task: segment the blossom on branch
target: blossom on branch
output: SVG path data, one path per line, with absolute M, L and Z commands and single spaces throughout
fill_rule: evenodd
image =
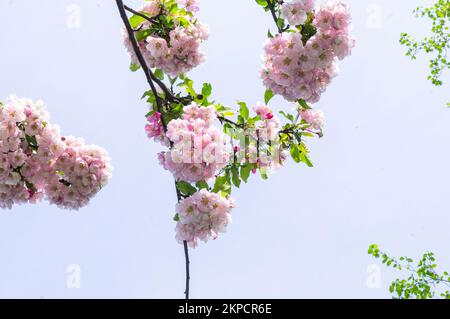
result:
M 326 90 L 331 81 L 337 74 L 337 60 L 341 60 L 350 55 L 356 41 L 349 34 L 351 18 L 348 5 L 341 1 L 332 0 L 328 2 L 315 13 L 311 10 L 307 12 L 308 18 L 301 22 L 299 28 L 294 28 L 270 38 L 265 46 L 264 63 L 261 75 L 265 86 L 276 94 L 280 94 L 286 99 L 290 101 L 304 100 L 311 103 L 318 102 L 322 93 Z M 304 8 L 303 1 L 296 1 L 285 4 L 284 9 L 296 5 Z
M 178 203 L 176 209 L 178 222 L 176 228 L 176 239 L 181 243 L 186 240 L 191 247 L 197 246 L 199 240 L 206 242 L 211 239 L 217 239 L 220 233 L 224 233 L 228 225 L 231 221 L 231 211 L 234 207 L 234 203 L 233 199 L 224 197 L 219 194 L 209 192 L 203 189 Z
M 141 15 L 134 15 L 130 20 L 131 25 L 135 30 L 134 34 L 138 42 L 139 47 L 147 64 L 151 67 L 160 69 L 165 73 L 172 76 L 176 76 L 188 72 L 205 61 L 205 56 L 200 50 L 200 44 L 208 38 L 209 32 L 206 26 L 199 22 L 194 13 L 198 10 L 198 6 L 195 0 L 185 0 L 178 3 L 174 0 L 150 0 L 138 11 Z M 128 35 L 124 28 L 123 33 L 125 45 L 129 52 L 131 59 L 132 69 L 138 69 L 139 63 Z

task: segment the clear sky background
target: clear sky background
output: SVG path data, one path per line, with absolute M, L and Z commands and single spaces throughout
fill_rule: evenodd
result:
M 388 287 L 396 272 L 371 266 L 378 263 L 367 255 L 368 244 L 375 243 L 395 255 L 405 254 L 417 257 L 426 250 L 434 250 L 442 267 L 450 270 L 449 238 L 450 110 L 444 105 L 449 99 L 448 86 L 437 90 L 425 79 L 428 71 L 426 60 L 410 62 L 397 40 L 403 30 L 422 36 L 430 24 L 412 17 L 412 8 L 421 3 L 427 5 L 433 1 L 387 0 L 369 1 L 351 0 L 357 48 L 340 66 L 340 73 L 316 107 L 325 110 L 327 121 L 324 139 L 310 144 L 315 167 L 309 168 L 290 163 L 264 183 L 256 177 L 234 194 L 237 204 L 227 233 L 219 240 L 201 245 L 191 253 L 192 271 L 191 295 L 198 298 L 389 298 Z M 0 99 L 5 100 L 10 93 L 45 101 L 54 122 L 61 126 L 63 134 L 80 136 L 107 149 L 114 164 L 114 177 L 88 207 L 76 212 L 67 212 L 46 204 L 20 206 L 0 213 L 0 297 L 57 298 L 182 298 L 184 289 L 184 258 L 182 246 L 175 242 L 173 215 L 176 201 L 172 177 L 159 166 L 155 155 L 161 148 L 147 139 L 143 130 L 146 105 L 139 99 L 147 87 L 143 73 L 131 73 L 128 69 L 129 59 L 122 42 L 120 31 L 122 24 L 113 0 L 1 0 L 0 8 Z M 215 99 L 229 105 L 238 99 L 253 103 L 262 99 L 264 90 L 259 78 L 260 58 L 268 27 L 274 23 L 252 0 L 202 0 L 201 19 L 210 26 L 211 38 L 204 46 L 208 61 L 190 74 L 197 82 L 206 81 L 213 83 Z M 81 288 L 72 290 L 67 284 L 71 269 L 80 270 Z M 369 270 L 380 279 L 379 288 L 368 288 Z M 276 98 L 271 105 L 276 109 L 292 109 L 288 103 Z M 129 0 L 128 5 L 138 7 L 140 2 Z

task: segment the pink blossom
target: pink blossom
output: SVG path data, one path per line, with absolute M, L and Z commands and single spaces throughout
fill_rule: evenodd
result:
M 84 141 L 80 139 L 72 137 L 66 137 L 64 140 L 64 151 L 56 160 L 51 170 L 58 173 L 52 174 L 46 188 L 46 192 L 49 202 L 62 208 L 71 209 L 78 209 L 88 204 L 91 198 L 94 196 L 105 186 L 112 175 L 112 169 L 108 155 L 104 150 L 94 145 L 86 145 Z
M 288 22 L 289 24 L 294 25 L 300 25 L 304 23 L 306 21 L 307 17 L 307 13 L 304 8 L 303 1 L 293 1 L 295 2 L 287 3 L 283 4 L 282 8 L 282 12 L 283 16 Z
M 316 130 L 321 130 L 324 124 L 324 115 L 322 111 L 320 110 L 315 110 L 309 109 L 307 110 L 302 110 L 301 109 L 300 114 L 303 120 L 308 123 L 311 124 L 311 127 Z
M 42 102 L 34 102 L 29 99 L 21 99 L 14 96 L 9 96 L 6 106 L 0 106 L 0 144 L 2 151 L 0 158 L 0 208 L 11 208 L 14 204 L 35 203 L 45 197 L 51 202 L 65 208 L 79 208 L 85 205 L 106 182 L 110 176 L 111 169 L 105 151 L 95 146 L 85 146 L 83 140 L 68 138 L 61 138 L 59 128 L 49 123 L 49 117 Z
M 337 60 L 341 60 L 348 56 L 355 45 L 355 40 L 349 34 L 349 25 L 351 21 L 350 11 L 347 5 L 341 1 L 332 0 L 326 3 L 317 13 L 313 22 L 319 31 L 305 43 L 302 42 L 302 35 L 298 32 L 287 32 L 269 39 L 265 47 L 264 62 L 261 77 L 265 86 L 276 94 L 282 95 L 286 100 L 293 101 L 301 99 L 314 104 L 320 100 L 320 96 L 324 93 L 336 74 L 337 66 Z M 285 8 L 306 6 L 302 0 L 284 4 Z M 311 11 L 313 1 L 309 1 L 307 5 Z
M 161 153 L 158 156 L 161 165 L 172 173 L 177 180 L 182 180 L 188 182 L 196 182 L 213 178 L 215 173 L 225 165 L 229 159 L 229 152 L 222 132 L 212 125 L 217 118 L 217 113 L 214 107 L 203 107 L 193 103 L 184 109 L 184 113 L 181 119 L 174 119 L 168 123 L 166 136 L 172 143 L 172 147 L 170 151 Z
M 260 116 L 262 120 L 268 119 L 269 118 L 273 118 L 273 116 L 272 112 L 268 106 L 263 103 L 259 102 L 253 108 L 256 114 Z
M 180 5 L 184 6 L 189 13 L 183 17 L 188 24 L 182 26 L 176 23 L 173 29 L 166 30 L 169 34 L 168 38 L 162 37 L 156 33 L 151 33 L 146 39 L 142 39 L 137 43 L 149 67 L 161 69 L 165 73 L 173 76 L 177 76 L 193 69 L 205 61 L 205 56 L 200 50 L 200 44 L 207 39 L 209 33 L 207 27 L 200 23 L 193 13 L 197 11 L 198 8 L 196 0 L 180 0 Z M 139 65 L 137 58 L 125 28 L 122 32 L 124 39 L 124 43 L 130 55 L 132 65 Z M 159 1 L 152 0 L 146 5 L 148 13 L 151 15 L 160 13 L 161 6 L 165 5 Z M 144 21 L 140 27 L 142 31 L 150 30 L 152 24 L 148 21 Z M 166 10 L 164 14 L 171 15 L 170 11 Z
M 209 192 L 203 189 L 195 193 L 190 197 L 185 199 L 178 203 L 176 209 L 178 221 L 176 228 L 176 238 L 181 244 L 186 240 L 191 247 L 197 246 L 199 240 L 206 242 L 211 239 L 217 239 L 221 233 L 224 233 L 231 222 L 231 211 L 234 207 L 234 202 L 232 198 L 226 198 L 218 194 Z
M 195 12 L 199 11 L 199 7 L 198 2 L 197 0 L 178 0 L 179 5 L 183 7 L 189 12 Z
M 161 118 L 161 114 L 158 112 L 154 112 L 153 114 L 147 117 L 148 124 L 145 126 L 145 130 L 149 138 L 154 139 L 161 142 L 165 144 L 164 140 L 165 142 L 163 127 Z
M 159 14 L 161 10 L 161 1 L 159 0 L 149 0 L 151 1 L 146 1 L 144 6 L 138 11 L 141 12 L 145 12 L 148 16 L 153 17 Z

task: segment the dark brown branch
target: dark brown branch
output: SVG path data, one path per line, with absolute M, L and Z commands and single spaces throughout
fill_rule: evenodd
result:
M 186 272 L 185 292 L 186 300 L 189 300 L 190 282 L 190 269 L 189 250 L 187 241 L 183 241 L 184 250 L 185 258 Z M 183 198 L 183 196 L 177 186 L 177 182 L 175 180 L 175 186 L 177 197 L 179 203 Z
M 139 16 L 152 23 L 157 23 L 158 21 L 154 18 L 148 16 L 129 7 L 125 5 L 124 6 L 125 10 L 126 10 L 138 16 Z
M 128 35 L 138 60 L 144 72 L 151 89 L 156 99 L 157 107 L 159 113 L 163 114 L 163 108 L 161 99 L 158 94 L 157 90 L 153 82 L 153 74 L 147 65 L 145 60 L 140 49 L 137 41 L 135 37 L 133 29 L 131 26 L 126 13 L 123 2 L 122 0 L 116 0 L 116 1 L 120 15 L 127 30 Z M 163 118 L 161 118 L 164 131 L 167 131 L 167 126 Z
M 219 121 L 223 123 L 224 122 L 225 122 L 234 126 L 241 129 L 244 129 L 244 125 L 243 124 L 239 124 L 222 116 L 218 116 Z
M 186 288 L 185 292 L 186 300 L 189 300 L 189 294 L 190 286 L 189 288 L 190 282 L 190 272 L 189 265 L 190 267 L 189 253 L 187 240 L 183 242 L 185 255 L 186 267 Z
M 156 82 L 161 89 L 163 90 L 166 97 L 170 102 L 174 102 L 175 98 L 171 93 L 164 83 L 158 79 L 148 67 L 135 37 L 133 28 L 131 26 L 127 16 L 125 7 L 122 0 L 116 0 L 120 15 L 127 30 L 127 32 L 138 60 L 145 74 L 147 81 L 150 86 L 153 93 L 156 99 L 158 111 L 163 115 L 163 108 L 161 99 L 159 95 L 153 82 Z M 189 287 L 190 277 L 189 266 L 190 262 L 187 241 L 184 241 L 184 248 L 186 264 L 186 288 L 185 293 L 187 301 L 189 298 Z M 175 183 L 175 187 L 176 189 L 178 202 L 182 201 L 182 197 L 180 192 L 176 186 L 176 180 Z M 161 117 L 164 132 L 167 132 L 167 125 L 165 122 L 163 117 Z M 183 99 L 177 98 L 176 99 L 183 101 Z
M 183 101 L 173 95 L 169 89 L 165 84 L 164 82 L 157 78 L 151 70 L 147 67 L 149 75 L 154 82 L 159 86 L 164 93 L 166 97 L 169 102 L 180 102 L 182 103 Z M 157 23 L 158 21 L 154 18 L 148 17 L 148 16 L 129 7 L 125 5 L 124 4 L 123 8 L 128 11 L 143 18 L 152 23 Z M 139 45 L 136 50 L 140 51 Z M 142 62 L 141 65 L 142 67 Z
M 268 5 L 272 16 L 274 20 L 277 27 L 279 33 L 281 33 L 284 31 L 279 27 L 278 22 L 278 18 L 276 14 L 275 7 L 275 2 L 277 0 L 273 0 L 274 1 L 273 3 L 272 0 L 271 0 L 267 0 Z
M 273 0 L 267 0 L 268 5 L 272 16 L 274 21 L 280 34 L 288 30 L 289 30 L 290 26 L 288 24 L 285 28 L 281 28 L 278 23 L 279 16 L 278 18 L 277 16 L 275 7 L 275 3 L 282 4 L 283 4 L 283 1 Z

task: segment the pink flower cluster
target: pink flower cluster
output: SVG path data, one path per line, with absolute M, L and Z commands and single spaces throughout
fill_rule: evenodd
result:
M 266 142 L 273 141 L 277 139 L 278 133 L 281 128 L 281 122 L 279 118 L 275 116 L 268 106 L 263 103 L 258 102 L 253 109 L 254 109 L 255 113 L 260 116 L 262 122 L 258 125 L 257 130 L 258 128 L 258 134 L 257 138 L 262 142 Z
M 161 165 L 172 173 L 176 179 L 193 183 L 204 180 L 208 180 L 214 177 L 216 171 L 224 167 L 229 158 L 229 153 L 225 143 L 224 134 L 217 128 L 212 125 L 217 118 L 217 114 L 214 106 L 204 107 L 194 103 L 184 108 L 184 113 L 181 119 L 175 119 L 168 123 L 167 132 L 166 136 L 172 143 L 171 151 L 158 154 Z
M 82 139 L 73 137 L 61 138 L 62 142 L 63 150 L 53 163 L 51 167 L 51 171 L 56 173 L 51 174 L 45 189 L 48 200 L 62 208 L 71 209 L 78 209 L 88 204 L 89 200 L 95 196 L 107 183 L 112 174 L 112 169 L 110 165 L 108 156 L 104 149 L 94 145 L 86 145 Z
M 287 2 L 282 5 L 282 13 L 283 17 L 287 20 L 289 24 L 294 26 L 301 25 L 307 20 L 307 14 L 313 10 L 314 6 L 314 0 L 295 0 L 297 1 Z
M 218 194 L 209 192 L 203 189 L 195 193 L 190 197 L 185 199 L 178 203 L 176 210 L 179 220 L 176 227 L 176 239 L 181 243 L 186 240 L 191 247 L 197 246 L 199 240 L 206 242 L 210 239 L 214 239 L 218 238 L 219 234 L 225 232 L 228 224 L 231 222 L 231 211 L 234 206 L 234 201 L 230 198 L 226 198 Z
M 145 126 L 145 130 L 149 138 L 161 143 L 162 144 L 168 146 L 169 143 L 165 137 L 162 121 L 161 117 L 161 113 L 157 112 L 154 112 L 153 114 L 147 117 L 148 124 Z
M 264 103 L 258 102 L 253 109 L 258 116 L 262 119 L 256 126 L 257 127 L 245 130 L 245 134 L 251 137 L 249 145 L 243 145 L 235 148 L 235 155 L 238 162 L 257 164 L 258 168 L 269 170 L 273 170 L 277 169 L 283 165 L 286 158 L 285 152 L 281 149 L 281 145 L 278 141 L 278 134 L 281 129 L 281 122 L 279 118 L 273 114 L 272 110 Z M 243 138 L 241 142 L 246 142 Z
M 167 37 L 161 37 L 158 33 L 154 33 L 139 42 L 140 49 L 149 67 L 161 69 L 164 73 L 175 76 L 188 72 L 205 61 L 205 56 L 200 50 L 201 43 L 207 39 L 209 34 L 207 27 L 199 22 L 193 13 L 198 11 L 198 6 L 195 0 L 184 0 L 179 2 L 185 7 L 187 12 L 183 19 L 189 25 L 182 25 L 178 21 L 176 16 L 173 16 L 175 27 L 169 31 Z M 164 8 L 164 4 L 158 0 L 151 0 L 142 8 L 138 11 L 146 13 L 151 18 L 163 13 L 168 15 L 172 13 Z M 127 33 L 123 30 L 125 45 L 131 55 L 132 64 L 139 65 L 138 61 Z M 144 32 L 153 27 L 152 22 L 146 21 L 141 24 L 140 32 Z
M 178 4 L 189 12 L 195 12 L 199 11 L 199 7 L 198 2 L 197 0 L 178 0 Z
M 300 115 L 304 121 L 311 125 L 311 128 L 315 130 L 321 130 L 324 124 L 324 115 L 322 111 L 320 110 L 315 110 L 310 109 L 306 110 L 302 110 L 300 111 Z
M 351 21 L 351 17 L 348 5 L 341 1 L 331 0 L 318 11 L 313 21 L 313 25 L 317 28 L 317 33 L 304 43 L 302 36 L 299 32 L 293 32 L 283 33 L 269 39 L 265 47 L 264 64 L 261 75 L 265 86 L 290 101 L 302 99 L 313 104 L 319 101 L 321 95 L 337 74 L 337 59 L 341 60 L 351 54 L 351 49 L 355 46 L 355 41 L 349 34 L 349 28 Z M 298 5 L 303 6 L 311 1 L 295 1 Z
M 107 181 L 111 174 L 111 169 L 108 158 L 105 152 L 97 147 L 86 147 L 81 141 L 72 146 L 69 139 L 62 138 L 57 126 L 49 124 L 49 117 L 41 100 L 35 103 L 29 99 L 21 99 L 11 95 L 6 105 L 0 107 L 0 146 L 1 150 L 0 175 L 0 208 L 12 208 L 12 204 L 34 203 L 45 197 L 53 204 L 66 208 L 78 208 L 86 204 Z M 76 164 L 87 164 L 87 171 Z M 62 167 L 62 161 L 73 165 Z M 51 191 L 56 184 L 59 189 Z

